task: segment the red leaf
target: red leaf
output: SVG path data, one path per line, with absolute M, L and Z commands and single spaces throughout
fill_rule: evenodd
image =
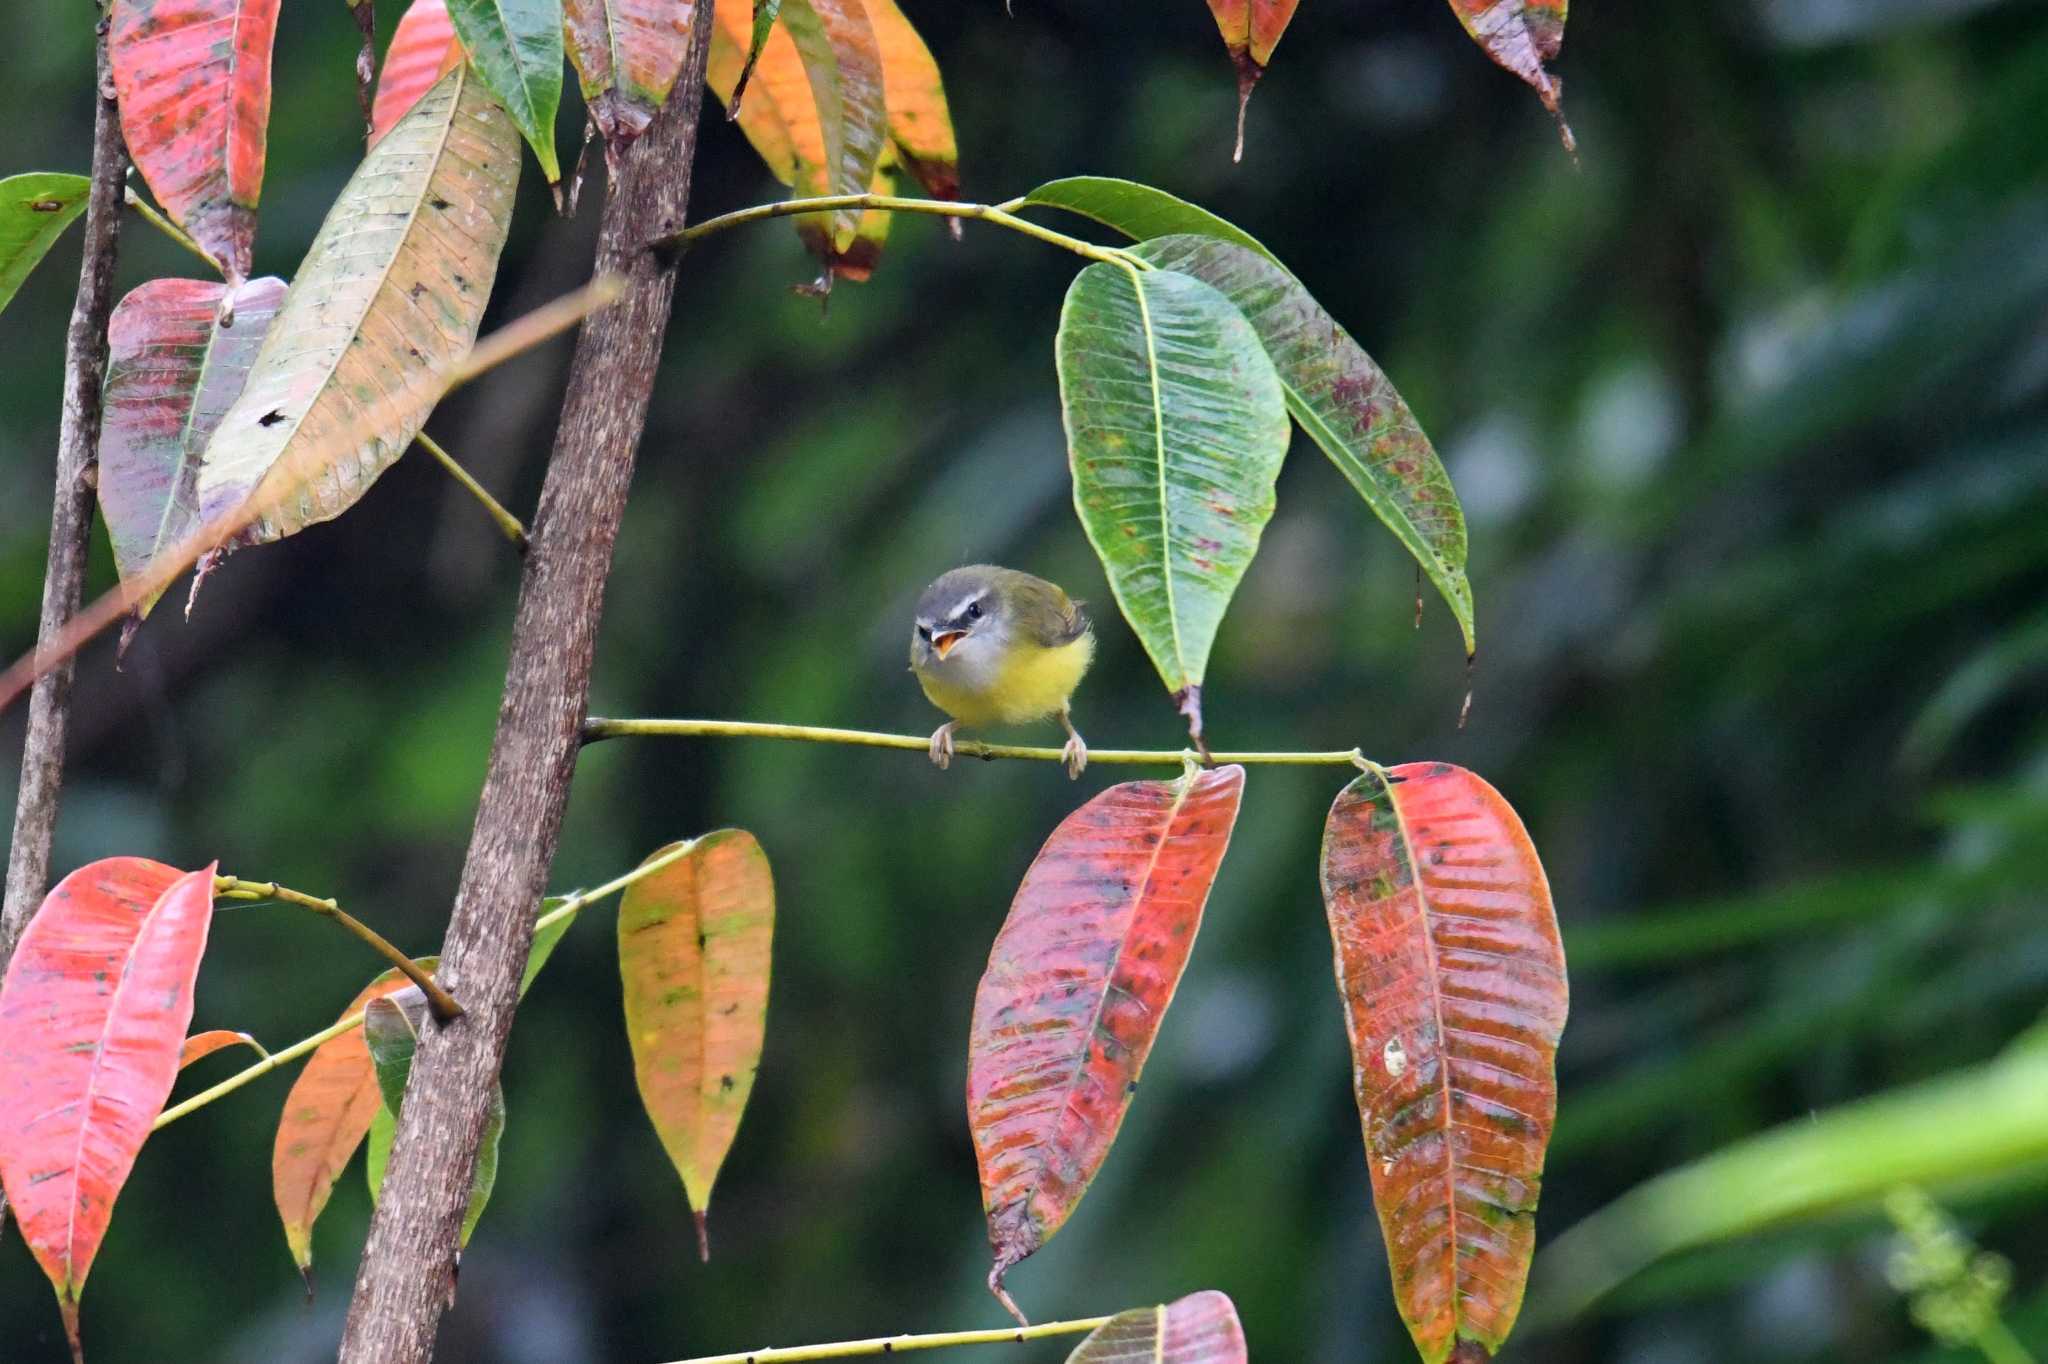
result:
M 1564 958 L 1545 874 L 1519 818 L 1495 789 L 1465 769 L 1430 762 L 1362 776 L 1338 795 L 1325 826 L 1321 874 L 1371 1176 L 1399 1307 L 1425 1362 L 1490 1358 L 1513 1328 L 1534 1247 L 1534 1212 L 1556 1104 L 1554 1057 L 1569 1003 Z
M 1121 1312 L 1089 1334 L 1070 1355 L 1066 1364 L 1247 1364 L 1248 1352 L 1234 1303 L 1222 1292 L 1210 1290 L 1188 1295 L 1170 1304 Z
M 386 52 L 372 109 L 370 145 L 374 146 L 441 76 L 464 60 L 464 53 L 456 37 L 443 0 L 415 0 L 399 21 Z
M 113 0 L 108 44 L 123 133 L 134 162 L 165 209 L 220 261 L 231 283 L 239 283 L 251 268 L 256 209 L 263 177 L 271 88 L 271 50 L 280 0 Z
M 1566 22 L 1568 0 L 1451 0 L 1451 7 L 1469 34 L 1497 64 L 1529 83 L 1555 119 L 1567 151 L 1576 151 L 1575 139 L 1561 112 L 1561 84 L 1546 70 L 1545 63 L 1556 58 L 1561 48 Z
M 179 1053 L 178 1066 L 181 1070 L 208 1056 L 232 1046 L 245 1045 L 261 1053 L 263 1049 L 250 1034 L 230 1030 L 212 1030 L 187 1037 Z
M 0 1134 L 0 1178 L 34 1256 L 54 1285 L 75 1350 L 77 1303 L 117 1197 L 171 1089 L 194 1003 L 193 990 L 212 915 L 213 865 L 188 874 L 146 859 L 123 857 L 98 861 L 70 874 L 52 890 L 24 930 L 0 988 Z
M 562 0 L 566 45 L 592 116 L 608 142 L 618 149 L 639 136 L 668 97 L 682 68 L 696 0 Z
M 1239 809 L 1245 772 L 1234 765 L 1176 780 L 1113 785 L 1066 818 L 1042 848 L 1020 886 L 977 992 L 970 1040 L 967 1098 L 994 1258 L 989 1287 L 1016 1313 L 1000 1282 L 1007 1270 L 1049 1241 L 1072 1212 L 1109 1151 L 1185 964 Z

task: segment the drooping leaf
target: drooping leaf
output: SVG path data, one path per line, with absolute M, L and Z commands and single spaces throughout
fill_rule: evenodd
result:
M 200 517 L 207 523 L 246 505 L 261 509 L 240 540 L 263 544 L 345 511 L 411 442 L 440 392 L 439 372 L 468 352 L 488 298 L 508 226 L 518 168 L 517 133 L 505 112 L 466 64 L 440 79 L 368 154 L 323 224 L 255 361 L 245 388 L 208 443 L 199 480 Z
M 565 933 L 575 920 L 577 914 L 573 913 L 551 923 L 537 924 L 530 946 L 528 960 L 522 976 L 520 994 L 522 998 L 547 963 Z M 567 897 L 546 897 L 541 903 L 538 917 L 544 918 L 567 903 Z
M 1251 92 L 1269 63 L 1273 51 L 1294 15 L 1299 0 L 1209 0 L 1209 5 L 1237 72 L 1239 103 L 1234 161 L 1242 158 L 1245 114 Z
M 84 212 L 91 188 L 88 178 L 64 173 L 34 172 L 0 178 L 0 310 L 4 310 L 23 282 L 70 223 Z
M 1017 892 L 977 991 L 968 1054 L 968 1107 L 993 1255 L 990 1288 L 1015 1313 L 1002 1284 L 1005 1273 L 1048 1241 L 1070 1216 L 1109 1152 L 1185 966 L 1239 809 L 1245 771 L 1231 765 L 1169 781 L 1130 782 L 1110 787 L 1067 817 L 1042 847 Z
M 752 25 L 744 62 L 732 87 L 728 113 L 729 118 L 736 118 L 753 71 L 780 15 L 782 0 L 752 0 Z
M 1520 820 L 1498 792 L 1470 772 L 1441 763 L 1417 763 L 1361 776 L 1338 795 L 1326 823 L 1320 868 L 1368 1161 L 1398 1305 L 1425 1363 L 1488 1359 L 1514 1326 L 1534 1246 L 1534 1215 L 1556 1103 L 1554 1057 L 1569 1002 L 1563 953 L 1545 874 Z
M 1385 373 L 1292 275 L 1260 253 L 1212 237 L 1186 234 L 1153 238 L 1134 249 L 1136 254 L 1160 267 L 1201 278 L 1231 300 L 1256 331 L 1285 388 L 1289 411 L 1419 564 L 1449 604 L 1463 634 L 1468 656 L 1476 650 L 1472 593 L 1466 573 L 1467 535 L 1463 512 L 1449 478 L 1426 434 Z
M 706 1219 L 717 1173 L 735 1137 L 758 1067 L 765 1030 L 774 916 L 774 891 L 767 858 L 750 833 L 723 829 L 695 841 L 684 856 L 628 887 L 619 909 L 618 936 L 625 1020 L 642 1102 L 681 1180 L 697 1221 L 701 1254 L 708 1258 Z
M 380 1102 L 369 1129 L 365 1171 L 373 1203 L 378 1198 L 421 1027 L 425 1027 L 429 1009 L 423 992 L 411 985 L 365 1004 L 364 1040 L 371 1057 Z M 502 1087 L 494 1081 L 486 1125 L 473 1170 L 470 1198 L 459 1233 L 458 1245 L 465 1248 L 493 1192 L 506 1113 Z
M 1575 140 L 1561 110 L 1561 85 L 1548 71 L 1545 64 L 1558 56 L 1564 35 L 1569 0 L 1450 0 L 1451 7 L 1466 31 L 1497 64 L 1529 83 L 1556 121 L 1566 149 L 1575 150 Z
M 957 141 L 939 68 L 930 50 L 894 0 L 866 0 L 865 7 L 881 55 L 888 133 L 904 168 L 936 199 L 958 199 L 960 184 Z
M 251 269 L 257 207 L 263 178 L 271 91 L 271 54 L 280 0 L 112 0 L 107 44 L 123 134 L 132 159 L 164 209 L 219 261 L 231 284 L 241 282 Z
M 267 1054 L 250 1034 L 231 1030 L 211 1030 L 189 1036 L 182 1045 L 177 1066 L 181 1070 L 208 1056 L 232 1046 L 246 1046 L 262 1054 Z
M 1275 508 L 1274 488 L 1290 435 L 1283 387 L 1254 330 L 1231 302 L 1210 285 L 1182 273 L 1096 263 L 1083 270 L 1068 290 L 1056 339 L 1056 358 L 1077 513 L 1105 568 L 1114 596 L 1199 740 L 1202 733 L 1201 689 L 1208 656 L 1226 608 Z
M 1145 243 L 1137 253 L 1204 279 L 1227 294 L 1258 331 L 1287 392 L 1288 409 L 1418 562 L 1451 607 L 1470 655 L 1476 650 L 1474 608 L 1467 571 L 1464 515 L 1440 461 L 1415 418 L 1378 366 L 1261 243 L 1226 220 L 1150 186 L 1106 177 L 1076 177 L 1047 183 L 1026 196 L 1027 203 L 1072 211 Z M 1247 261 L 1200 250 L 1188 242 L 1176 248 L 1153 245 L 1156 238 L 1191 234 L 1233 243 L 1272 265 L 1272 272 Z
M 313 1052 L 287 1095 L 273 1147 L 273 1194 L 291 1253 L 302 1275 L 311 1269 L 311 1231 L 329 1198 L 333 1186 L 367 1132 L 380 1103 L 377 1079 L 360 1029 L 352 1029 L 328 1040 Z M 343 1019 L 362 1010 L 372 1001 L 411 986 L 407 978 L 394 969 L 377 976 L 342 1012 Z M 437 964 L 437 958 L 425 957 L 418 963 L 430 972 Z
M 1247 1364 L 1248 1354 L 1242 1329 L 1233 1302 L 1223 1293 L 1210 1290 L 1191 1294 L 1170 1304 L 1121 1312 L 1089 1334 L 1069 1356 L 1067 1364 Z
M 561 97 L 564 44 L 563 0 L 450 0 L 448 11 L 453 27 L 482 81 L 495 94 L 533 150 L 548 183 L 555 184 L 561 177 L 553 135 Z
M 371 117 L 371 143 L 372 147 L 399 121 L 440 78 L 467 60 L 443 0 L 414 0 L 397 25 L 387 49 L 378 82 Z
M 885 211 L 869 209 L 861 213 L 859 229 L 853 241 L 842 251 L 836 246 L 829 224 L 821 215 L 799 215 L 795 221 L 799 238 L 819 261 L 831 279 L 846 279 L 857 283 L 869 280 L 879 263 L 894 215 Z M 895 194 L 899 164 L 892 146 L 885 149 L 870 191 L 876 194 Z
M 194 987 L 211 920 L 214 865 L 187 874 L 142 858 L 118 857 L 89 864 L 66 877 L 49 893 L 22 933 L 0 989 L 0 1180 L 27 1243 L 55 1290 L 76 1352 L 78 1301 L 119 1193 L 172 1087 L 194 1005 Z
M 198 491 L 200 457 L 219 422 L 242 391 L 253 362 L 287 291 L 283 280 L 267 277 L 247 282 L 233 293 L 233 326 L 220 326 L 221 304 L 228 286 L 212 281 L 167 278 L 147 282 L 127 295 L 112 312 L 109 327 L 109 366 L 104 391 L 98 496 L 118 571 L 124 580 L 144 573 L 159 553 L 177 548 L 199 528 Z M 136 620 L 148 614 L 156 598 L 138 604 Z
M 590 111 L 609 144 L 619 147 L 640 135 L 666 100 L 681 71 L 696 0 L 561 0 L 569 58 L 575 66 Z

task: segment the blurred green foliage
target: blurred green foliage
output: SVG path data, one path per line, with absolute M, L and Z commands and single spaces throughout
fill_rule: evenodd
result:
M 1383 761 L 1438 757 L 1480 770 L 1520 808 L 1549 864 L 1577 987 L 1540 1228 L 1547 1241 L 1649 1179 L 1861 1098 L 1968 1084 L 2048 1003 L 2048 646 L 2048 9 L 2029 0 L 1752 0 L 1709 7 L 1582 0 L 1560 66 L 1585 165 L 1574 171 L 1537 103 L 1429 3 L 1306 4 L 1253 101 L 1244 165 L 1229 163 L 1234 82 L 1203 5 L 907 4 L 948 74 L 970 193 L 1002 199 L 1060 174 L 1142 178 L 1213 208 L 1265 241 L 1385 365 L 1440 445 L 1470 513 L 1481 655 L 1470 728 L 1456 627 L 1435 603 L 1414 632 L 1412 567 L 1327 463 L 1299 447 L 1208 677 L 1211 738 L 1234 747 L 1363 747 Z M 644 1362 L 745 1345 L 1002 1322 L 992 1301 L 961 1095 L 969 1000 L 991 936 L 1036 845 L 1081 795 L 1050 764 L 930 767 L 914 755 L 762 744 L 621 740 L 584 757 L 554 884 L 605 880 L 662 843 L 730 823 L 754 830 L 775 863 L 782 919 L 765 1065 L 717 1197 L 714 1262 L 699 1267 L 681 1191 L 635 1101 L 606 906 L 569 933 L 522 1009 L 505 1079 L 512 1106 L 492 1215 L 467 1256 L 441 1359 Z M 785 290 L 812 272 L 781 225 L 730 235 L 691 253 L 610 595 L 592 709 L 925 729 L 936 721 L 902 669 L 909 604 L 938 571 L 977 558 L 1029 567 L 1106 606 L 1108 594 L 1069 507 L 1050 342 L 1072 259 L 1002 233 L 904 221 L 874 284 L 835 292 L 828 316 Z M 161 611 L 118 673 L 104 644 L 86 654 L 57 865 L 128 851 L 332 893 L 410 950 L 432 950 L 458 873 L 494 718 L 518 565 L 473 506 L 426 461 L 404 460 L 345 519 L 229 562 L 187 622 Z M 1258 1358 L 1339 1364 L 1408 1358 L 1370 1208 L 1313 865 L 1335 773 L 1258 770 L 1203 938 L 1117 1150 L 1074 1222 L 1011 1282 L 1034 1315 L 1087 1314 L 1215 1286 L 1236 1298 Z M 272 1079 L 167 1130 L 145 1150 L 94 1273 L 84 1326 L 98 1360 L 309 1361 L 331 1357 L 368 1206 L 348 1176 L 316 1236 L 321 1296 L 305 1308 L 268 1197 L 268 1151 L 285 1082 Z M 1674 1361 L 1942 1360 L 1885 1280 L 1886 1225 L 1874 1201 L 1688 1251 L 1510 1346 L 1511 1359 Z M 15 654 L 33 638 L 75 235 L 25 284 L 0 326 L 0 643 Z M 258 268 L 288 275 L 359 152 L 347 7 L 307 3 L 285 14 Z M 222 911 L 194 1026 L 244 1028 L 275 1046 L 324 1025 L 378 966 L 314 920 L 268 906 Z M 21 4 L 0 10 L 11 171 L 83 169 L 90 119 L 90 10 Z M 558 343 L 446 403 L 431 429 L 517 509 L 537 491 L 568 347 Z M 2048 1351 L 2048 1180 L 2037 1166 L 1933 1193 L 2013 1269 L 2012 1329 Z M 1179 727 L 1131 636 L 1111 615 L 1076 715 L 1093 743 L 1174 746 Z M 530 173 L 492 316 L 509 317 L 582 280 L 596 213 L 558 220 Z M 46 1287 L 10 1236 L 0 1248 L 0 1358 L 62 1357 Z M 736 131 L 711 119 L 694 193 L 700 216 L 776 194 Z M 131 217 L 121 273 L 129 284 L 191 263 Z M 1940 1159 L 1943 1127 L 1899 1129 Z

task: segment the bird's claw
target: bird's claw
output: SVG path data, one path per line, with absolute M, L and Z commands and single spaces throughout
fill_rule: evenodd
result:
M 931 736 L 929 747 L 931 761 L 937 768 L 944 770 L 948 768 L 954 754 L 954 743 L 953 738 L 954 724 L 949 722 L 937 728 Z
M 1088 761 L 1088 751 L 1085 742 L 1078 733 L 1071 733 L 1062 750 L 1062 760 L 1071 779 L 1077 779 L 1086 768 Z

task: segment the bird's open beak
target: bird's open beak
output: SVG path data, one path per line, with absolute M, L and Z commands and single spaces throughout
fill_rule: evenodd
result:
M 941 661 L 945 660 L 953 649 L 967 636 L 965 631 L 954 630 L 935 633 L 930 644 Z

